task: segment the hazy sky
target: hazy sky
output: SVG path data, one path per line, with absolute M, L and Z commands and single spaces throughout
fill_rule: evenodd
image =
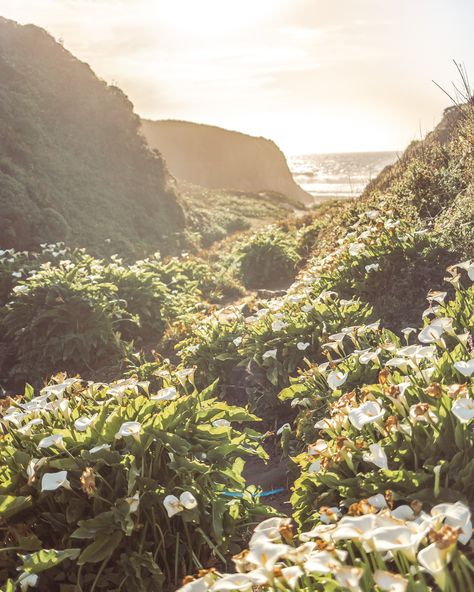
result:
M 432 83 L 432 78 L 446 86 L 456 77 L 451 59 L 463 60 L 472 73 L 474 66 L 474 0 L 0 0 L 0 15 L 25 23 L 33 23 L 44 27 L 77 57 L 89 63 L 99 76 L 120 86 L 131 99 L 140 115 L 152 118 L 176 118 L 214 124 L 274 139 L 287 154 L 315 152 L 398 149 L 434 126 L 449 101 Z

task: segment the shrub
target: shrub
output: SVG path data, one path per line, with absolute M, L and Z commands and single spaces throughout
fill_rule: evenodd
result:
M 156 392 L 149 390 L 147 384 L 131 379 L 109 384 L 96 384 L 58 377 L 63 382 L 50 384 L 35 397 L 31 388 L 3 409 L 1 420 L 3 434 L 0 445 L 3 462 L 0 472 L 0 509 L 3 543 L 0 581 L 10 578 L 19 584 L 25 577 L 39 575 L 38 589 L 45 592 L 69 585 L 85 590 L 120 590 L 155 591 L 175 585 L 185 573 L 226 560 L 228 553 L 237 550 L 236 543 L 252 518 L 255 505 L 241 474 L 244 455 L 264 455 L 253 430 L 239 431 L 234 425 L 257 419 L 241 409 L 215 400 L 213 386 L 199 393 L 193 386 L 192 370 L 162 378 L 162 388 Z M 228 490 L 242 493 L 242 497 L 225 497 Z
M 242 244 L 237 253 L 241 278 L 245 286 L 249 288 L 256 288 L 280 286 L 291 281 L 295 276 L 301 259 L 296 250 L 296 244 L 294 236 L 281 230 L 271 228 L 264 232 L 259 232 Z

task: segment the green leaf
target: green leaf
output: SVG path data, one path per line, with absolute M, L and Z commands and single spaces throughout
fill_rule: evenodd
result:
M 17 514 L 32 505 L 31 496 L 22 496 L 0 495 L 0 516 L 5 520 L 6 520 Z
M 51 568 L 56 566 L 66 559 L 75 560 L 79 555 L 81 549 L 75 548 L 63 550 L 42 550 L 32 554 L 21 556 L 24 570 L 30 573 L 40 573 Z
M 122 540 L 122 534 L 119 530 L 111 534 L 100 534 L 95 541 L 87 546 L 82 552 L 78 560 L 78 564 L 82 565 L 86 563 L 98 563 L 110 557 Z

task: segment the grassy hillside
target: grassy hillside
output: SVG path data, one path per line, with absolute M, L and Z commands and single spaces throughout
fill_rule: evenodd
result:
M 0 248 L 37 248 L 41 243 L 63 240 L 72 246 L 88 246 L 101 253 L 124 252 L 138 253 L 144 249 L 160 248 L 166 251 L 177 247 L 178 236 L 184 226 L 184 217 L 162 158 L 151 151 L 138 131 L 140 123 L 129 100 L 120 90 L 98 79 L 88 65 L 77 60 L 42 29 L 30 25 L 22 26 L 0 18 Z

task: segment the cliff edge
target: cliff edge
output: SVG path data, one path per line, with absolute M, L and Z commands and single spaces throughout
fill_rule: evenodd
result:
M 310 205 L 313 201 L 311 196 L 296 184 L 291 174 L 284 154 L 273 141 L 260 137 L 256 137 L 214 126 L 174 120 L 164 120 L 158 121 L 142 120 L 143 132 L 150 146 L 160 151 L 166 161 L 171 173 L 179 179 L 208 188 L 223 188 L 249 192 L 274 191 L 305 205 Z

